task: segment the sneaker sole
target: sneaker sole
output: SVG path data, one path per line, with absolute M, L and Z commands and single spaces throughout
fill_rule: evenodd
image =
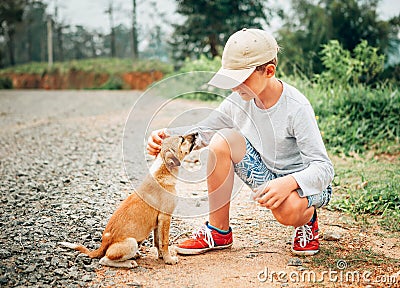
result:
M 175 251 L 179 254 L 184 255 L 197 255 L 202 254 L 209 251 L 216 250 L 220 250 L 230 248 L 233 244 L 234 243 L 229 243 L 231 244 L 218 246 L 213 247 L 196 249 L 191 249 L 185 248 L 175 247 Z
M 295 250 L 292 248 L 291 247 L 291 252 L 296 255 L 303 256 L 311 256 L 316 254 L 320 251 L 318 250 L 309 250 L 301 251 Z

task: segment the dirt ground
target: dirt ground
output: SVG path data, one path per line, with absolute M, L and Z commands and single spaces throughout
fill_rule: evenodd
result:
M 139 266 L 133 269 L 119 269 L 97 266 L 95 278 L 88 283 L 86 287 L 400 287 L 400 250 L 399 233 L 388 232 L 375 225 L 366 226 L 355 222 L 350 216 L 325 209 L 319 209 L 319 221 L 321 240 L 321 251 L 316 256 L 296 259 L 290 252 L 290 244 L 293 228 L 280 225 L 269 210 L 260 207 L 250 199 L 250 190 L 242 185 L 231 202 L 231 224 L 234 235 L 234 243 L 231 249 L 194 256 L 179 256 L 179 263 L 175 265 L 166 265 L 155 257 L 148 244 L 141 247 L 142 257 L 136 261 Z M 141 92 L 107 92 L 101 91 L 87 92 L 44 92 L 14 91 L 9 93 L 2 92 L 2 105 L 8 109 L 3 114 L 5 126 L 9 129 L 29 129 L 55 121 L 61 125 L 67 121 L 78 127 L 84 126 L 94 135 L 98 132 L 98 141 L 103 142 L 119 151 L 109 157 L 120 172 L 124 159 L 120 151 L 123 128 L 130 114 L 135 113 L 146 122 L 148 112 L 145 108 L 139 111 L 132 109 Z M 152 129 L 162 127 L 183 111 L 198 111 L 199 118 L 205 110 L 214 108 L 217 104 L 177 99 L 172 105 L 164 107 L 162 112 L 148 126 Z M 175 245 L 190 235 L 192 230 L 207 221 L 207 215 L 189 218 L 176 215 L 171 226 L 171 244 Z M 194 205 L 203 207 L 208 204 L 199 198 L 206 196 L 206 184 L 204 179 L 193 184 L 179 183 L 177 187 L 178 194 L 195 198 Z M 193 159 L 202 159 L 205 155 L 195 155 L 184 163 L 193 169 Z M 104 132 L 112 129 L 119 139 L 113 139 Z M 195 161 L 198 169 L 204 168 L 203 161 Z M 14 97 L 20 100 L 18 108 L 14 107 Z M 5 117 L 13 114 L 18 120 Z M 54 95 L 59 95 L 58 101 L 53 99 Z M 143 175 L 137 175 L 138 182 Z M 108 172 L 98 170 L 99 174 Z M 120 200 L 121 194 L 114 198 Z M 93 206 L 97 197 L 93 197 Z M 333 157 L 334 162 L 340 160 Z
M 352 220 L 346 216 L 323 209 L 319 210 L 320 233 L 322 237 L 320 254 L 310 258 L 300 257 L 300 266 L 292 266 L 288 264 L 294 257 L 290 252 L 290 244 L 293 228 L 280 225 L 274 218 L 271 212 L 261 207 L 249 200 L 249 191 L 245 186 L 238 196 L 233 200 L 231 208 L 231 224 L 234 234 L 234 244 L 231 249 L 194 256 L 179 256 L 179 263 L 174 266 L 165 265 L 161 260 L 156 259 L 150 248 L 142 247 L 145 257 L 137 260 L 139 267 L 132 270 L 120 270 L 109 268 L 103 268 L 97 271 L 98 277 L 93 283 L 101 283 L 112 286 L 159 287 L 309 287 L 319 286 L 324 287 L 400 287 L 392 283 L 380 283 L 379 277 L 392 277 L 387 282 L 400 281 L 398 263 L 376 265 L 369 258 L 357 259 L 360 250 L 371 248 L 382 261 L 387 258 L 400 260 L 399 238 L 395 237 L 380 237 L 386 234 L 377 227 L 371 227 L 367 229 L 352 224 Z M 174 226 L 180 227 L 181 233 L 189 232 L 191 227 L 197 227 L 206 221 L 206 216 L 198 219 L 174 219 Z M 341 239 L 337 241 L 326 241 L 323 236 L 333 233 L 339 234 Z M 343 259 L 332 255 L 331 250 L 340 247 L 344 248 Z M 346 272 L 359 274 L 360 278 L 346 278 Z M 354 253 L 350 260 L 344 260 L 347 253 Z M 321 258 L 321 263 L 317 265 L 312 258 Z M 341 262 L 346 264 L 345 270 L 339 269 Z M 362 275 L 371 271 L 371 275 L 367 274 L 364 282 Z M 310 273 L 315 274 L 315 278 L 308 278 Z
M 372 257 L 394 259 L 400 260 L 400 246 L 398 234 L 388 235 L 377 226 L 367 228 L 356 225 L 351 217 L 324 209 L 319 210 L 319 218 L 321 241 L 321 254 L 313 257 L 322 259 L 314 262 L 312 258 L 301 258 L 299 267 L 290 265 L 294 257 L 290 252 L 293 227 L 285 227 L 277 222 L 270 211 L 259 206 L 250 199 L 250 190 L 243 184 L 235 182 L 238 186 L 231 205 L 231 224 L 234 235 L 234 244 L 231 249 L 194 256 L 179 256 L 179 263 L 174 266 L 166 265 L 154 255 L 149 247 L 142 247 L 144 258 L 137 260 L 139 267 L 132 270 L 120 270 L 104 268 L 97 271 L 98 277 L 92 284 L 98 284 L 146 287 L 205 287 L 209 286 L 224 287 L 314 287 L 318 285 L 325 287 L 369 287 L 392 286 L 394 281 L 400 281 L 399 261 L 376 266 L 367 256 L 363 261 L 357 260 L 358 251 L 366 249 L 375 253 Z M 213 108 L 217 105 L 194 101 L 180 100 L 175 102 L 173 107 L 165 107 L 153 124 L 156 128 L 161 127 L 165 120 L 176 115 L 177 111 L 191 111 L 190 116 L 197 109 Z M 207 220 L 207 216 L 192 218 L 173 217 L 172 231 L 176 230 L 179 237 L 172 237 L 171 244 L 175 245 L 190 235 L 192 229 L 199 227 Z M 182 182 L 177 185 L 178 195 L 198 197 L 205 196 L 207 190 L 206 181 L 200 181 L 194 185 Z M 198 170 L 205 169 L 204 165 L 205 154 L 194 153 L 185 165 L 187 166 L 196 161 Z M 346 272 L 360 275 L 359 279 L 346 279 Z M 333 256 L 330 251 L 342 246 L 343 252 Z M 310 278 L 307 273 L 315 273 L 317 283 Z M 340 239 L 331 242 L 332 235 L 338 235 Z M 324 272 L 332 271 L 332 275 L 323 275 Z M 345 257 L 349 253 L 354 253 L 354 257 Z M 363 278 L 362 273 L 372 272 Z M 343 161 L 334 156 L 333 161 Z M 346 268 L 340 267 L 340 263 L 345 263 Z M 343 276 L 337 278 L 335 273 Z

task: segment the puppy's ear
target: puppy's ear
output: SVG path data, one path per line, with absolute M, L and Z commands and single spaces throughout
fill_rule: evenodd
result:
M 168 150 L 165 154 L 165 162 L 168 167 L 173 167 L 180 166 L 181 164 L 181 163 L 174 154 L 173 152 L 169 151 Z
M 189 134 L 185 136 L 185 139 L 190 142 L 190 147 L 189 152 L 191 152 L 193 150 L 197 143 L 196 144 L 198 137 L 198 133 L 191 133 L 193 134 Z

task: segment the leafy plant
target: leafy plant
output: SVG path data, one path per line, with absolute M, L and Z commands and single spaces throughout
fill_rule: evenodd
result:
M 394 210 L 388 209 L 381 215 L 380 225 L 384 228 L 391 231 L 400 231 L 400 213 L 398 210 Z
M 326 100 L 321 102 L 317 102 L 315 106 L 316 114 L 320 116 L 319 124 L 325 140 L 328 147 L 330 147 L 332 152 L 348 153 L 352 151 L 359 153 L 373 148 L 383 150 L 391 145 L 398 148 L 400 132 L 400 127 L 398 124 L 398 115 L 400 115 L 400 92 L 394 87 L 387 86 L 382 89 L 373 89 L 363 86 L 358 85 L 345 90 L 338 88 L 332 89 L 331 92 L 319 96 Z
M 326 146 L 329 151 L 335 154 L 342 154 L 349 155 L 353 153 L 360 153 L 373 150 L 377 153 L 384 153 L 395 154 L 400 152 L 400 126 L 398 123 L 398 115 L 400 115 L 400 92 L 397 86 L 389 84 L 381 84 L 375 88 L 367 86 L 361 84 L 345 87 L 338 85 L 330 87 L 325 86 L 320 83 L 313 83 L 306 79 L 298 77 L 293 78 L 288 78 L 286 81 L 298 88 L 310 101 L 314 109 L 321 132 Z
M 194 60 L 187 58 L 178 72 L 180 73 L 196 71 L 210 71 L 214 72 L 218 71 L 221 66 L 221 58 L 219 57 L 214 57 L 213 59 L 207 58 L 207 56 L 203 54 L 198 57 L 200 58 Z
M 216 72 L 220 68 L 221 64 L 221 57 L 216 57 L 212 59 L 207 58 L 206 55 L 201 55 L 198 59 L 194 60 L 187 58 L 180 69 L 174 74 L 193 72 L 200 71 L 204 72 L 205 71 Z M 205 82 L 200 83 L 195 83 L 193 82 L 204 81 L 203 77 L 200 79 L 196 80 L 196 77 L 193 78 L 189 77 L 187 79 L 194 83 L 189 84 L 194 87 L 201 87 L 202 92 L 188 93 L 182 96 L 186 99 L 191 99 L 205 101 L 219 101 L 222 99 L 219 95 L 215 93 L 217 90 L 210 86 Z M 210 79 L 212 74 L 210 73 Z
M 99 89 L 110 90 L 119 90 L 123 89 L 124 83 L 123 85 L 123 81 L 120 77 L 113 75 L 107 80 L 107 82 L 100 86 Z
M 378 222 L 386 229 L 393 231 L 400 231 L 400 193 L 400 182 L 399 171 L 395 163 L 385 167 L 376 162 L 371 162 L 364 164 L 365 166 L 361 169 L 367 169 L 366 174 L 362 173 L 361 178 L 361 185 L 346 187 L 346 183 L 340 183 L 340 181 L 345 182 L 343 179 L 339 179 L 339 183 L 336 183 L 336 187 L 343 187 L 335 192 L 339 193 L 330 204 L 330 208 L 351 214 L 357 220 L 362 220 L 367 222 L 371 215 L 377 216 Z M 357 173 L 357 169 L 352 169 L 352 173 L 344 172 L 350 175 L 345 177 L 352 177 Z M 336 178 L 341 178 L 342 170 L 338 169 Z M 373 172 L 377 170 L 383 170 L 378 176 Z M 354 179 L 347 179 L 351 182 L 354 182 Z
M 321 59 L 325 70 L 320 74 L 315 76 L 319 84 L 329 87 L 339 85 L 345 87 L 347 87 L 361 83 L 369 84 L 376 78 L 379 73 L 383 71 L 384 65 L 384 55 L 378 55 L 378 49 L 374 47 L 368 46 L 368 42 L 364 40 L 359 44 L 355 48 L 352 56 L 349 50 L 344 49 L 340 43 L 336 40 L 332 40 L 323 46 L 321 53 Z
M 6 77 L 0 77 L 0 89 L 12 89 L 12 82 L 10 78 Z

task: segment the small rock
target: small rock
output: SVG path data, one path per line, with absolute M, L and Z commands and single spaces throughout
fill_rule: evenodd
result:
M 334 231 L 326 231 L 323 235 L 323 239 L 327 241 L 338 241 L 340 240 L 342 236 L 341 233 Z
M 287 266 L 302 266 L 303 264 L 303 262 L 301 261 L 302 260 L 296 257 L 293 258 L 290 258 L 288 261 Z
M 39 185 L 36 189 L 40 192 L 46 192 L 46 190 L 44 186 L 45 185 L 40 184 L 42 185 Z
M 8 258 L 12 255 L 11 252 L 5 249 L 0 249 L 0 259 L 4 259 Z
M 65 274 L 63 269 L 56 269 L 52 272 L 54 272 L 54 274 L 60 275 L 60 276 Z
M 303 266 L 300 266 L 296 269 L 299 271 L 302 271 L 307 270 L 309 269 Z
M 0 277 L 0 284 L 7 284 L 8 283 L 8 279 L 7 275 L 3 275 L 1 276 Z
M 27 269 L 26 268 L 25 272 L 28 273 L 35 271 L 36 267 L 36 265 L 34 264 L 30 264 L 32 265 L 29 265 Z
M 104 276 L 109 276 L 114 277 L 116 275 L 116 271 L 110 269 L 108 270 L 104 273 L 106 275 Z
M 92 260 L 91 258 L 87 257 L 87 255 L 83 254 L 78 254 L 75 260 L 75 262 L 78 266 L 79 267 L 84 268 L 89 265 L 91 264 Z
M 126 283 L 127 286 L 132 287 L 138 288 L 142 288 L 144 286 L 142 284 L 135 282 L 131 282 L 133 283 Z
M 91 281 L 92 280 L 92 276 L 90 275 L 85 275 L 82 277 L 82 281 L 87 282 Z

